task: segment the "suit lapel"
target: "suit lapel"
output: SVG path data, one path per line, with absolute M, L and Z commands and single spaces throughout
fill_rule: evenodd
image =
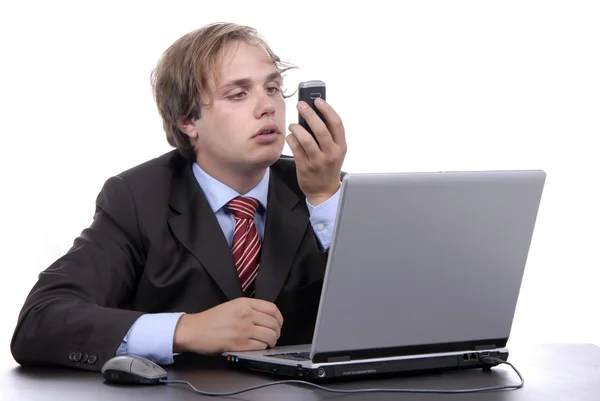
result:
M 288 187 L 277 172 L 272 169 L 270 177 L 264 238 L 262 246 L 259 271 L 255 282 L 256 298 L 264 299 L 271 302 L 275 301 L 283 286 L 295 256 L 303 238 L 309 223 L 309 218 L 307 208 L 302 206 L 302 199 Z
M 192 253 L 207 271 L 229 300 L 243 296 L 241 285 L 234 263 L 233 257 L 222 230 L 204 194 L 193 175 L 191 165 L 187 163 L 182 166 L 181 172 L 174 177 L 170 201 L 170 205 L 178 214 L 169 219 L 169 225 L 178 239 L 188 251 Z

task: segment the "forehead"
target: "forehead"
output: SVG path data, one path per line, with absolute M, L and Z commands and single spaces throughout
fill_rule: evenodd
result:
M 231 80 L 246 78 L 255 79 L 264 78 L 265 75 L 276 71 L 276 66 L 266 50 L 261 45 L 248 43 L 243 41 L 237 41 L 226 44 L 223 50 L 222 57 L 217 62 L 216 67 L 219 79 L 221 83 Z

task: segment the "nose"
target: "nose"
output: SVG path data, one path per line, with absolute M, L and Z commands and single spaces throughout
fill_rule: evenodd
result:
M 270 95 L 264 91 L 262 91 L 258 96 L 256 103 L 255 112 L 255 118 L 259 119 L 266 115 L 272 115 L 275 111 L 275 103 L 272 95 Z

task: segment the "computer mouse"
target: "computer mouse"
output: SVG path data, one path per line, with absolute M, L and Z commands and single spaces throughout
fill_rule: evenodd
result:
M 155 363 L 145 358 L 132 355 L 120 355 L 112 358 L 105 362 L 101 370 L 104 377 L 107 382 L 127 384 L 155 384 L 160 383 L 161 379 L 167 379 L 167 372 L 161 367 Z

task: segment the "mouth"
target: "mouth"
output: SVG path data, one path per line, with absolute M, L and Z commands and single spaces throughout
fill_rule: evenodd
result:
M 261 136 L 264 135 L 279 134 L 280 132 L 279 128 L 274 124 L 270 124 L 262 127 L 255 133 L 253 137 Z

